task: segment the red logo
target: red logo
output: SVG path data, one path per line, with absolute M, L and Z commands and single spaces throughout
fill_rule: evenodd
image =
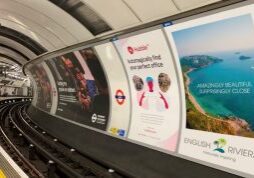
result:
M 132 47 L 128 46 L 127 49 L 130 54 L 133 54 L 134 53 L 134 49 Z
M 128 46 L 127 49 L 130 54 L 133 54 L 135 52 L 147 50 L 149 45 L 147 44 L 145 45 L 141 45 L 137 47 L 134 47 Z
M 118 89 L 115 94 L 115 97 L 118 104 L 121 105 L 123 104 L 126 98 L 122 90 Z

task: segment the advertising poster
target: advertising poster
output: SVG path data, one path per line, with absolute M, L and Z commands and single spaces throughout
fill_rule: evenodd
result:
M 41 63 L 46 72 L 51 85 L 52 101 L 51 107 L 50 114 L 54 114 L 56 113 L 58 98 L 57 89 L 55 81 L 51 71 L 48 66 L 45 62 L 43 62 Z
M 112 106 L 110 119 L 107 131 L 114 135 L 125 137 L 127 134 L 129 124 L 130 116 L 130 94 L 129 90 L 127 77 L 124 70 L 121 60 L 118 55 L 112 43 L 105 43 L 107 44 L 102 44 L 94 47 L 97 53 L 100 58 L 103 65 L 107 69 L 107 74 L 111 92 L 111 106 Z M 114 67 L 113 71 L 112 67 Z
M 58 95 L 58 103 L 57 107 L 56 114 L 69 120 L 74 122 L 79 123 L 99 129 L 106 130 L 108 120 L 109 112 L 109 97 L 107 81 L 101 65 L 99 61 L 92 48 L 88 48 L 72 53 L 68 53 L 63 55 L 47 61 L 47 63 L 51 70 L 55 79 L 57 85 Z
M 177 144 L 179 128 L 180 114 L 180 100 L 176 73 L 170 51 L 162 31 L 162 29 L 156 30 L 118 40 L 114 42 L 122 58 L 127 74 L 131 89 L 132 99 L 131 98 L 132 114 L 128 138 L 169 151 L 175 151 Z
M 35 106 L 47 112 L 49 112 L 51 108 L 52 104 L 52 89 L 50 81 L 46 72 L 42 64 L 37 64 L 35 65 L 34 65 L 29 69 L 31 73 L 33 78 L 36 85 L 36 93 L 35 95 L 36 97 L 37 98 L 33 99 L 37 101 L 33 104 L 37 104 Z
M 254 162 L 254 103 L 254 31 L 253 14 L 254 10 L 252 6 L 243 7 L 179 24 L 174 25 L 165 29 L 172 45 L 176 60 L 178 61 L 179 70 L 183 76 L 182 83 L 184 87 L 186 105 L 180 147 L 180 153 L 199 159 L 240 171 L 245 173 L 254 174 L 252 166 Z

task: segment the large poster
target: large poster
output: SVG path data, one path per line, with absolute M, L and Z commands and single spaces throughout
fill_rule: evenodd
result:
M 178 85 L 175 69 L 170 51 L 164 36 L 162 30 L 158 29 L 153 31 L 147 32 L 139 35 L 133 36 L 115 41 L 115 44 L 121 56 L 128 75 L 132 97 L 132 115 L 128 138 L 144 143 L 164 149 L 168 151 L 175 151 L 177 144 L 179 128 L 180 112 L 180 105 Z
M 183 122 L 183 129 L 180 147 L 180 153 L 227 167 L 242 171 L 242 172 L 254 174 L 252 166 L 254 162 L 254 147 L 253 143 L 254 131 L 254 69 L 254 37 L 253 6 L 249 6 L 229 11 L 171 26 L 166 28 L 169 39 L 171 41 L 174 53 L 182 72 L 186 103 L 186 121 Z
M 105 130 L 107 126 L 110 105 L 109 102 L 109 97 L 107 81 L 101 65 L 99 61 L 92 48 L 87 48 L 89 49 L 85 49 L 71 53 L 65 54 L 56 58 L 48 60 L 47 63 L 51 70 L 56 81 L 58 93 L 58 104 L 56 114 L 69 120 L 74 122 L 79 123 L 100 129 Z
M 34 65 L 29 69 L 32 75 L 32 79 L 33 78 L 36 85 L 36 91 L 35 89 L 36 95 L 35 93 L 36 98 L 34 100 L 36 99 L 36 102 L 34 102 L 35 106 L 47 112 L 49 112 L 51 108 L 52 104 L 52 96 L 53 96 L 51 84 L 47 74 L 42 64 L 38 64 Z
M 127 77 L 120 59 L 112 43 L 106 43 L 101 45 L 95 46 L 97 53 L 100 58 L 103 65 L 107 69 L 107 75 L 109 79 L 109 83 L 111 91 L 111 105 L 112 107 L 111 112 L 110 119 L 107 131 L 111 133 L 112 134 L 125 137 L 127 134 L 129 124 L 130 116 L 130 95 Z M 118 67 L 114 67 L 114 70 L 112 70 L 113 65 Z

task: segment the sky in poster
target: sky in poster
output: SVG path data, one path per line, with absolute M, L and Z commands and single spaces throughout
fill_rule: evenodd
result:
M 200 26 L 190 28 L 178 31 L 173 33 L 173 35 L 178 51 L 180 57 L 191 55 L 212 53 L 216 52 L 229 51 L 235 51 L 248 50 L 254 48 L 254 30 L 253 21 L 250 15 L 241 15 L 243 16 L 236 17 L 202 25 Z

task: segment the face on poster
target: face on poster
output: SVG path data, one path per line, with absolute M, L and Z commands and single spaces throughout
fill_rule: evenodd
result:
M 100 129 L 105 130 L 107 126 L 108 117 L 109 113 L 109 103 L 108 88 L 107 81 L 100 63 L 92 48 L 88 48 L 63 55 L 50 60 L 49 59 L 47 63 L 51 70 L 56 81 L 58 90 L 58 104 L 56 112 L 56 115 L 69 119 L 72 121 L 96 128 Z
M 170 51 L 162 31 L 163 30 L 159 29 L 134 36 L 133 36 L 115 41 L 115 44 L 122 58 L 130 82 L 132 97 L 132 115 L 128 138 L 138 141 L 170 151 L 175 151 L 178 138 L 180 111 L 180 107 L 179 94 L 176 73 Z
M 106 43 L 101 45 L 95 46 L 96 51 L 101 60 L 102 63 L 105 69 L 108 69 L 107 74 L 111 92 L 111 106 L 112 106 L 110 119 L 107 131 L 111 133 L 112 134 L 125 137 L 127 135 L 128 125 L 129 127 L 130 113 L 130 97 L 127 77 L 124 71 L 124 68 L 118 55 L 112 43 Z M 114 70 L 110 70 L 114 66 Z
M 49 112 L 51 108 L 52 102 L 52 89 L 50 81 L 46 72 L 42 64 L 38 64 L 34 65 L 29 69 L 31 73 L 34 80 L 36 87 L 36 91 L 35 89 L 36 95 L 35 93 L 36 98 L 33 100 L 36 100 L 35 104 L 36 104 L 35 106 L 47 112 Z
M 169 27 L 165 29 L 172 45 L 174 54 L 178 62 L 179 69 L 182 73 L 183 78 L 182 81 L 185 90 L 186 110 L 185 108 L 186 119 L 183 123 L 183 129 L 180 147 L 180 153 L 240 171 L 245 173 L 254 174 L 253 168 L 247 165 L 253 165 L 254 161 L 254 147 L 253 143 L 254 131 L 254 80 L 253 76 L 254 72 L 254 30 L 253 15 L 254 5 L 244 7 L 197 19 Z

